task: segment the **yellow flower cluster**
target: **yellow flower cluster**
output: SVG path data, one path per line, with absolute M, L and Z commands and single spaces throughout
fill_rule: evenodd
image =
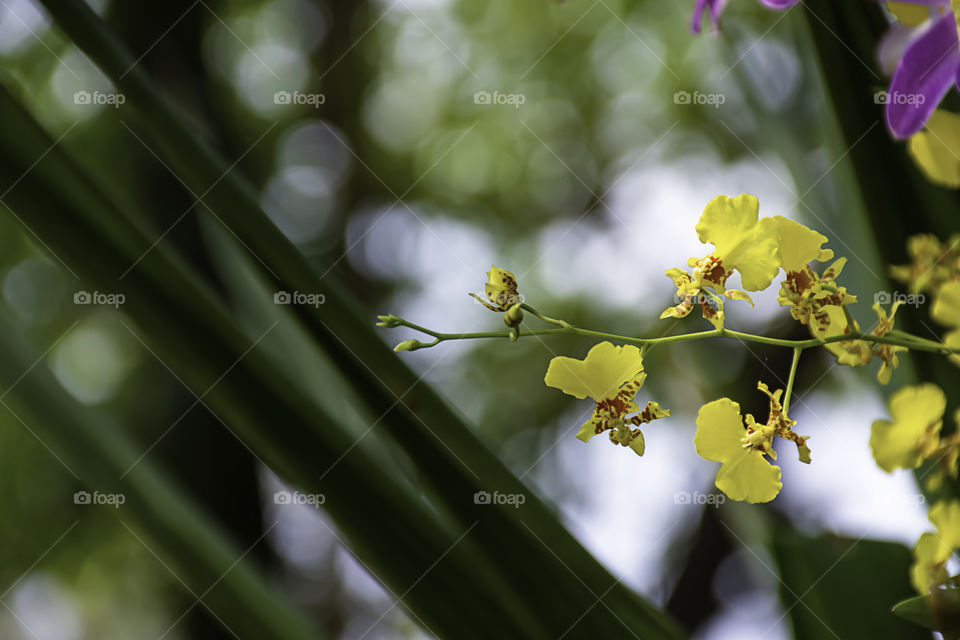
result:
M 735 197 L 719 196 L 708 202 L 695 228 L 700 241 L 714 246 L 709 254 L 687 260 L 688 270 L 673 268 L 665 272 L 674 284 L 679 302 L 662 313 L 660 318 L 684 318 L 697 306 L 722 336 L 724 332 L 724 300 L 744 300 L 753 304 L 747 292 L 769 288 L 782 269 L 778 301 L 837 357 L 839 363 L 857 367 L 878 358 L 882 363 L 876 378 L 886 385 L 897 365 L 904 338 L 890 343 L 875 340 L 892 333 L 899 300 L 887 309 L 875 303 L 876 322 L 865 334 L 846 309 L 858 299 L 837 282 L 847 260 L 824 248 L 827 237 L 783 216 L 761 217 L 756 197 L 746 194 Z M 714 483 L 732 499 L 756 503 L 772 501 L 782 489 L 773 442 L 778 437 L 795 443 L 800 461 L 810 463 L 811 456 L 806 437 L 797 434 L 786 410 L 800 352 L 806 347 L 798 347 L 784 401 L 782 389 L 773 392 L 761 381 L 757 387 L 769 400 L 769 415 L 762 425 L 729 397 L 706 402 L 697 414 L 694 447 L 701 457 L 721 464 Z M 643 455 L 646 446 L 641 426 L 671 414 L 652 400 L 642 408 L 635 400 L 647 377 L 640 348 L 605 341 L 593 346 L 582 360 L 564 356 L 552 357 L 544 378 L 546 384 L 579 399 L 589 398 L 594 404 L 590 417 L 581 425 L 576 437 L 585 442 L 606 431 L 611 442 Z M 942 390 L 930 384 L 903 388 L 890 398 L 891 419 L 873 423 L 870 444 L 876 463 L 886 471 L 917 468 L 932 461 L 927 486 L 936 490 L 948 477 L 957 478 L 960 432 L 945 438 L 940 435 L 946 403 Z M 929 291 L 934 295 L 933 318 L 952 329 L 945 340 L 948 345 L 960 345 L 960 235 L 945 247 L 930 235 L 911 238 L 909 248 L 912 264 L 893 268 L 893 276 L 908 282 L 912 292 Z M 550 319 L 520 301 L 517 279 L 509 271 L 491 266 L 483 297 L 471 294 L 487 308 L 505 314 L 508 326 L 517 327 L 522 319 L 522 308 L 542 319 L 569 330 L 576 329 L 565 322 Z M 943 550 L 923 541 L 923 551 L 938 562 Z M 728 280 L 738 273 L 743 290 L 727 288 Z M 820 273 L 810 264 L 832 262 Z
M 882 362 L 876 379 L 887 385 L 906 344 L 930 349 L 931 341 L 894 331 L 895 316 L 903 301 L 897 300 L 888 308 L 873 304 L 877 322 L 864 333 L 846 308 L 858 299 L 837 282 L 847 260 L 824 248 L 827 237 L 783 216 L 760 217 L 757 198 L 744 193 L 738 197 L 717 196 L 706 206 L 695 228 L 700 241 L 714 246 L 709 254 L 687 260 L 688 269 L 674 268 L 665 271 L 676 288 L 677 304 L 663 311 L 661 318 L 684 318 L 697 306 L 717 331 L 698 334 L 750 336 L 724 329 L 724 300 L 751 300 L 747 291 L 764 291 L 783 270 L 777 301 L 836 357 L 839 363 L 857 367 L 877 358 Z M 796 422 L 786 414 L 803 341 L 794 341 L 795 356 L 786 393 L 758 382 L 757 389 L 768 397 L 770 411 L 764 424 L 742 411 L 738 403 L 726 397 L 705 403 L 697 414 L 694 448 L 702 458 L 720 463 L 715 479 L 717 488 L 732 499 L 761 504 L 775 499 L 783 487 L 773 442 L 777 437 L 795 443 L 800 462 L 812 461 L 806 438 L 793 430 Z M 584 442 L 606 431 L 611 442 L 644 455 L 646 442 L 640 428 L 671 413 L 652 400 L 642 408 L 635 400 L 647 377 L 641 348 L 604 341 L 593 346 L 582 360 L 563 356 L 551 358 L 544 383 L 578 399 L 591 399 L 594 409 L 575 435 Z M 901 388 L 888 399 L 889 418 L 873 422 L 869 444 L 877 465 L 886 472 L 921 469 L 927 491 L 939 491 L 948 479 L 957 480 L 960 461 L 960 409 L 953 415 L 958 427 L 947 435 L 941 434 L 948 399 L 939 387 L 928 383 Z M 908 239 L 909 264 L 890 268 L 893 277 L 906 283 L 912 295 L 932 295 L 931 317 L 950 329 L 942 341 L 949 347 L 960 348 L 960 234 L 945 245 L 929 234 Z M 960 499 L 938 500 L 928 514 L 937 532 L 922 534 L 915 547 L 910 581 L 922 595 L 948 579 L 946 563 L 960 547 Z M 578 331 L 570 324 L 544 316 L 520 300 L 516 278 L 509 271 L 491 266 L 483 297 L 471 294 L 489 309 L 505 314 L 505 320 L 516 332 L 524 310 L 565 330 Z M 738 274 L 743 290 L 726 287 L 733 274 Z M 810 263 L 833 261 L 819 273 Z M 623 338 L 646 345 L 655 340 Z M 587 335 L 604 335 L 597 332 L 580 330 Z M 949 356 L 960 365 L 960 356 Z
M 937 491 L 947 478 L 957 479 L 960 450 L 960 430 L 946 437 L 940 435 L 947 400 L 942 390 L 934 384 L 926 384 L 904 387 L 891 396 L 888 407 L 892 420 L 876 420 L 871 427 L 870 447 L 877 465 L 888 473 L 898 469 L 917 469 L 926 464 L 931 465 L 920 477 L 927 477 L 926 487 L 929 492 Z M 938 533 L 923 533 L 914 549 L 914 563 L 911 569 L 911 582 L 920 594 L 927 594 L 933 585 L 942 584 L 947 578 L 945 563 L 960 546 L 960 502 L 952 500 L 938 502 L 930 509 L 929 516 Z M 954 420 L 960 427 L 960 411 L 956 411 Z
M 929 293 L 933 299 L 930 315 L 938 323 L 947 327 L 951 330 L 943 336 L 943 343 L 952 348 L 960 348 L 960 234 L 953 235 L 946 244 L 942 244 L 936 237 L 929 234 L 922 234 L 908 238 L 907 249 L 912 262 L 907 265 L 891 267 L 891 276 L 906 284 L 913 294 Z M 960 357 L 953 355 L 950 360 L 960 367 Z
M 907 239 L 907 253 L 911 260 L 911 264 L 891 267 L 890 272 L 892 277 L 908 285 L 910 293 L 935 293 L 944 283 L 960 278 L 960 233 L 950 237 L 947 243 L 943 245 L 933 234 L 918 234 Z

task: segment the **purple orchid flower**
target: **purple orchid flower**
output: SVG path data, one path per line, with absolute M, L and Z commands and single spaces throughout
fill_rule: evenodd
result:
M 708 9 L 714 29 L 718 29 L 720 15 L 725 5 L 727 0 L 696 0 L 695 6 L 692 18 L 691 27 L 692 32 L 700 34 L 702 18 L 704 11 Z M 796 4 L 800 0 L 760 0 L 761 4 L 769 8 L 776 10 L 784 10 L 789 8 Z
M 949 0 L 914 0 L 910 3 L 929 6 L 934 17 L 931 25 L 917 29 L 918 36 L 905 48 L 893 74 L 889 88 L 885 110 L 886 122 L 893 135 L 899 139 L 907 138 L 920 131 L 952 85 L 960 86 L 960 43 L 955 17 L 949 9 Z M 940 8 L 946 9 L 940 16 Z

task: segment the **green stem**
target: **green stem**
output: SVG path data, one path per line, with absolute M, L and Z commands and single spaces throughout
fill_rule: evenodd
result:
M 821 339 L 813 338 L 802 340 L 782 339 L 736 331 L 724 328 L 670 336 L 643 338 L 619 335 L 577 327 L 563 321 L 551 319 L 553 324 L 564 323 L 557 328 L 515 331 L 510 330 L 463 333 L 445 333 L 432 330 L 398 318 L 392 326 L 404 326 L 436 338 L 429 346 L 434 346 L 444 341 L 495 338 L 510 338 L 513 334 L 517 337 L 571 334 L 604 339 L 640 346 L 688 342 L 721 337 L 794 349 L 803 349 L 852 340 L 859 340 L 870 343 L 902 346 L 911 349 L 947 355 L 960 354 L 960 348 L 953 348 L 909 334 L 877 336 L 869 333 L 855 332 Z M 535 315 L 544 318 L 541 314 L 531 311 Z M 525 304 L 524 309 L 530 310 Z
M 796 374 L 801 355 L 804 349 L 800 347 L 795 347 L 789 375 L 782 405 L 784 415 L 788 415 L 789 408 Z
M 521 309 L 525 310 L 546 322 L 565 329 L 573 327 L 565 321 L 549 317 L 536 310 L 531 306 L 525 303 L 520 304 Z

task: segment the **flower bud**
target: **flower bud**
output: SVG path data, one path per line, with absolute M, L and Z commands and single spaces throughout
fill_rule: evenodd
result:
M 412 339 L 401 342 L 394 347 L 394 352 L 409 351 L 414 351 L 427 345 L 425 345 L 416 339 Z
M 392 315 L 378 315 L 377 317 L 380 322 L 377 323 L 376 326 L 388 328 L 394 328 L 401 325 L 401 319 L 397 317 L 391 314 Z
M 523 320 L 524 315 L 520 304 L 514 304 L 505 312 L 504 319 L 504 323 L 511 328 L 519 326 Z

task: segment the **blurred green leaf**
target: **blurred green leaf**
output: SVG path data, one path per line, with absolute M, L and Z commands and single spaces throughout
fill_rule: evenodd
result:
M 810 639 L 863 638 L 899 640 L 929 638 L 929 634 L 918 627 L 894 616 L 889 605 L 912 591 L 907 577 L 911 559 L 910 552 L 902 545 L 865 539 L 853 539 L 830 535 L 810 536 L 781 527 L 773 534 L 773 550 L 780 572 L 782 603 L 789 617 L 796 638 Z
M 306 618 L 244 561 L 246 550 L 237 548 L 181 492 L 159 473 L 149 460 L 138 461 L 138 447 L 107 417 L 81 405 L 64 391 L 45 367 L 36 367 L 39 357 L 14 340 L 14 328 L 0 320 L 0 385 L 5 390 L 0 405 L 47 447 L 83 480 L 82 490 L 124 495 L 122 505 L 110 511 L 137 537 L 183 587 L 227 627 L 248 637 L 305 640 L 320 637 Z M 62 495 L 62 505 L 68 504 L 73 496 Z
M 677 631 L 667 619 L 611 576 L 559 523 L 556 517 L 469 429 L 458 414 L 383 345 L 372 326 L 373 319 L 363 313 L 341 285 L 328 275 L 321 282 L 327 300 L 322 309 L 299 305 L 290 308 L 373 411 L 383 416 L 380 422 L 404 448 L 431 489 L 462 528 L 477 526 L 474 539 L 484 552 L 483 570 L 496 573 L 528 602 L 528 607 L 554 633 L 566 633 L 573 625 L 622 633 L 625 627 L 647 630 L 654 637 L 672 637 Z M 108 74 L 142 115 L 156 147 L 184 181 L 204 197 L 204 202 L 256 257 L 264 272 L 290 290 L 313 291 L 318 287 L 316 272 L 262 212 L 251 188 L 190 129 L 94 13 L 82 2 L 47 0 L 45 6 L 71 38 Z M 476 505 L 471 496 L 482 490 L 527 495 L 523 511 L 505 505 Z M 515 572 L 516 565 L 537 565 L 537 571 Z M 550 609 L 549 617 L 538 613 Z
M 932 630 L 936 630 L 936 625 L 931 610 L 931 595 L 918 596 L 901 601 L 894 605 L 892 609 L 892 612 L 904 619 Z
M 255 346 L 274 326 L 263 327 L 254 342 L 238 330 L 207 288 L 164 245 L 155 245 L 98 190 L 94 181 L 84 174 L 5 91 L 0 89 L 0 118 L 9 125 L 0 129 L 0 183 L 7 185 L 3 203 L 31 232 L 52 257 L 99 291 L 125 294 L 124 310 L 137 322 L 138 334 L 172 372 L 273 470 L 291 484 L 307 492 L 326 495 L 325 507 L 359 555 L 402 600 L 402 604 L 416 611 L 423 625 L 452 634 L 466 625 L 486 634 L 509 623 L 538 637 L 533 624 L 511 596 L 515 588 L 496 579 L 481 558 L 471 551 L 475 543 L 467 535 L 475 526 L 457 527 L 441 514 L 427 507 L 412 489 L 368 456 L 365 446 L 333 416 L 303 395 Z M 476 607 L 452 611 L 439 597 L 456 589 Z M 135 262 L 137 267 L 118 279 Z
M 893 612 L 898 616 L 929 629 L 940 631 L 947 640 L 953 640 L 960 636 L 960 592 L 960 588 L 948 584 L 934 587 L 930 594 L 915 597 L 904 600 L 894 605 Z

